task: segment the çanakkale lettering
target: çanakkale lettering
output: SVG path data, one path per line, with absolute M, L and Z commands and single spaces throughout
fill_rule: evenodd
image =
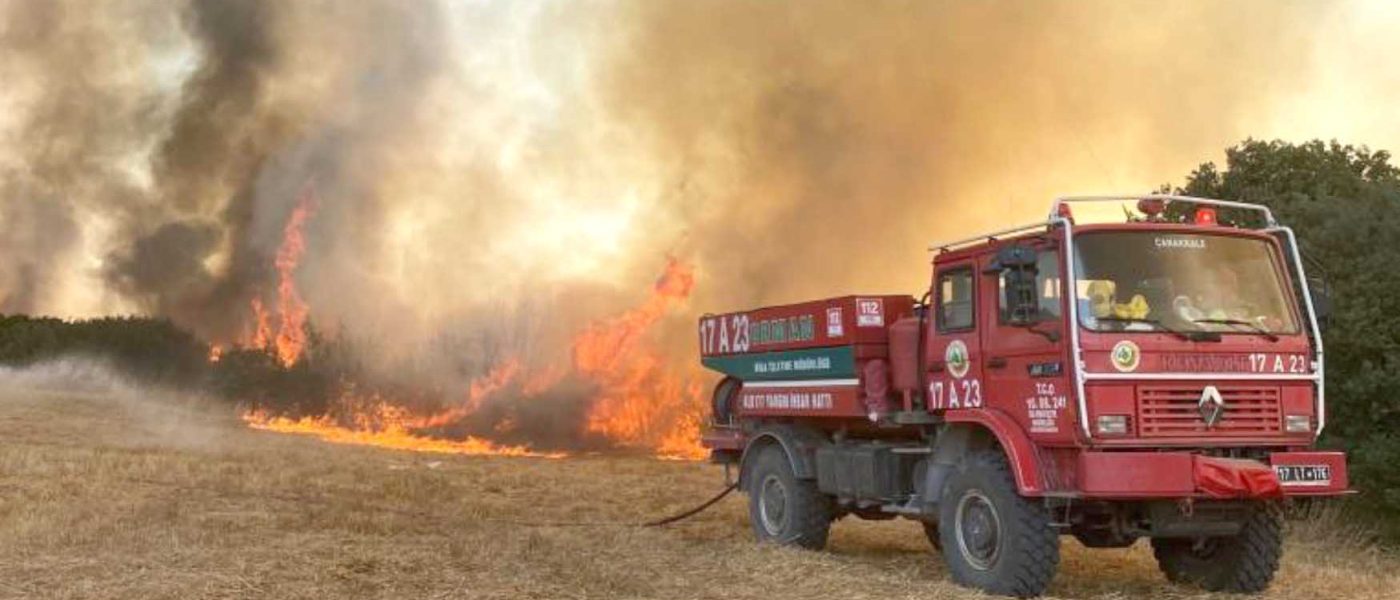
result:
M 1205 238 L 1193 237 L 1158 237 L 1154 239 L 1156 248 L 1205 249 L 1206 243 Z

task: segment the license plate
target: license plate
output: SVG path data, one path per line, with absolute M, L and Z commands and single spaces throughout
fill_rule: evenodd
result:
M 1290 485 L 1301 485 L 1324 486 L 1331 484 L 1331 471 L 1329 465 L 1274 465 L 1275 472 L 1281 484 Z

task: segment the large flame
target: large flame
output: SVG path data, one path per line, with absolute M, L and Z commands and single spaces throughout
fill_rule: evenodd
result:
M 295 286 L 294 273 L 305 251 L 303 228 L 315 211 L 315 196 L 312 188 L 308 185 L 284 228 L 283 238 L 274 262 L 278 276 L 278 307 L 280 319 L 278 332 L 275 343 L 277 357 L 285 367 L 295 363 L 303 353 L 306 342 L 306 322 L 309 310 Z
M 247 412 L 243 419 L 254 428 L 278 432 L 308 434 L 330 442 L 419 451 L 464 454 L 556 457 L 564 454 L 535 451 L 527 446 L 498 444 L 485 438 L 444 439 L 425 432 L 451 426 L 475 415 L 489 400 L 528 403 L 550 392 L 567 376 L 589 382 L 592 393 L 582 431 L 603 437 L 616 447 L 646 450 L 662 458 L 696 460 L 708 455 L 699 442 L 702 417 L 702 375 L 697 368 L 679 369 L 668 365 L 651 337 L 657 324 L 688 298 L 695 283 L 694 267 L 678 259 L 669 258 L 664 271 L 643 303 L 616 316 L 589 323 L 572 339 L 570 368 L 561 369 L 557 365 L 530 369 L 518 357 L 500 361 L 482 376 L 471 381 L 460 403 L 440 411 L 421 414 L 375 394 L 365 398 L 348 391 L 330 414 L 292 419 L 258 410 Z M 290 277 L 301 248 L 300 230 L 309 211 L 305 202 L 287 225 L 283 252 L 279 252 L 279 297 L 283 314 L 275 342 L 278 359 L 285 367 L 295 363 L 302 351 L 300 346 L 282 344 L 292 324 L 286 316 L 288 306 L 303 320 L 306 313 Z M 257 333 L 254 344 L 272 339 L 270 322 L 260 303 L 253 304 Z M 516 425 L 509 416 L 494 425 L 495 433 L 510 433 Z
M 273 318 L 258 296 L 250 301 L 254 329 L 246 346 L 272 351 L 281 366 L 289 367 L 295 364 L 306 350 L 306 323 L 310 310 L 298 291 L 295 281 L 295 273 L 305 251 L 304 229 L 307 222 L 315 213 L 316 203 L 313 187 L 307 185 L 283 228 L 283 234 L 273 265 L 277 274 L 277 314 L 275 330 Z
M 591 324 L 573 340 L 573 365 L 578 372 L 597 383 L 599 393 L 588 413 L 587 427 L 589 431 L 602 434 L 621 445 L 653 448 L 663 455 L 687 458 L 703 458 L 707 452 L 699 445 L 698 402 L 701 392 L 700 378 L 692 371 L 680 375 L 669 369 L 662 355 L 646 343 L 648 331 L 678 303 L 687 299 L 694 285 L 693 267 L 671 257 L 651 296 L 643 305 L 613 318 Z

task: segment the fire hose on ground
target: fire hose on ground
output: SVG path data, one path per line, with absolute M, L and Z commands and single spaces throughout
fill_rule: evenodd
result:
M 666 517 L 650 521 L 640 522 L 605 522 L 583 521 L 531 521 L 496 519 L 486 518 L 479 521 L 514 525 L 528 527 L 640 527 L 645 528 L 666 526 L 692 517 L 705 511 L 726 497 L 738 487 L 738 481 L 729 484 L 714 496 L 702 503 L 685 511 Z
M 728 485 L 716 495 L 705 502 L 689 510 L 658 520 L 642 523 L 640 527 L 659 527 L 680 521 L 701 513 L 721 500 L 738 487 L 738 483 L 735 482 Z

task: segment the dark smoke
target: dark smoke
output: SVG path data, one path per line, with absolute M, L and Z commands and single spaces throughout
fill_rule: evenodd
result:
M 114 248 L 107 262 L 106 279 L 148 311 L 168 316 L 204 335 L 224 337 L 235 334 L 242 323 L 247 300 L 267 278 L 266 253 L 247 244 L 247 232 L 254 210 L 252 184 L 259 170 L 279 148 L 289 142 L 290 133 L 277 106 L 267 106 L 265 88 L 279 57 L 272 26 L 279 3 L 258 1 L 223 2 L 216 0 L 195 0 L 181 11 L 181 22 L 201 56 L 200 64 L 180 88 L 178 105 L 150 162 L 160 214 L 123 224 L 130 245 Z M 204 263 L 222 249 L 230 255 L 224 267 L 210 270 Z
M 331 218 L 374 219 L 380 212 L 374 192 L 376 169 L 361 175 L 344 170 L 348 162 L 372 162 L 395 135 L 412 135 L 412 124 L 403 119 L 395 130 L 383 127 L 384 121 L 353 114 L 367 108 L 411 114 L 411 103 L 433 79 L 442 37 L 434 7 L 390 2 L 360 3 L 350 15 L 337 3 L 232 2 L 197 0 L 184 9 L 183 22 L 201 57 L 200 67 L 185 81 L 169 130 L 151 161 L 165 223 L 131 223 L 133 244 L 114 250 L 107 274 L 129 297 L 141 299 L 146 309 L 168 315 L 215 339 L 235 338 L 247 324 L 249 300 L 269 288 L 270 260 L 285 220 L 302 187 L 314 183 L 317 189 L 336 195 L 328 205 L 346 209 Z M 218 225 L 219 245 L 204 235 L 172 235 L 172 231 L 207 231 L 210 220 Z M 154 267 L 159 255 L 182 256 L 176 268 Z M 203 266 L 221 253 L 221 264 L 211 268 Z M 324 90 L 304 83 L 321 79 Z M 305 60 L 326 51 L 317 61 Z
M 362 3 L 193 0 L 185 3 L 6 2 L 4 48 L 6 81 L 31 81 L 25 93 L 6 98 L 23 105 L 15 142 L 5 146 L 19 160 L 3 167 L 4 232 L 0 240 L 9 260 L 0 272 L 0 310 L 61 313 L 74 282 L 54 279 L 80 250 L 98 259 L 74 279 L 98 282 L 106 301 L 85 302 L 101 311 L 133 311 L 167 316 L 213 340 L 232 339 L 247 328 L 249 300 L 268 292 L 272 277 L 270 262 L 299 189 L 314 181 L 319 189 L 335 196 L 323 227 L 355 233 L 354 244 L 371 244 L 384 210 L 378 186 L 394 144 L 419 136 L 423 124 L 418 114 L 440 72 L 446 37 L 437 5 L 383 1 Z

